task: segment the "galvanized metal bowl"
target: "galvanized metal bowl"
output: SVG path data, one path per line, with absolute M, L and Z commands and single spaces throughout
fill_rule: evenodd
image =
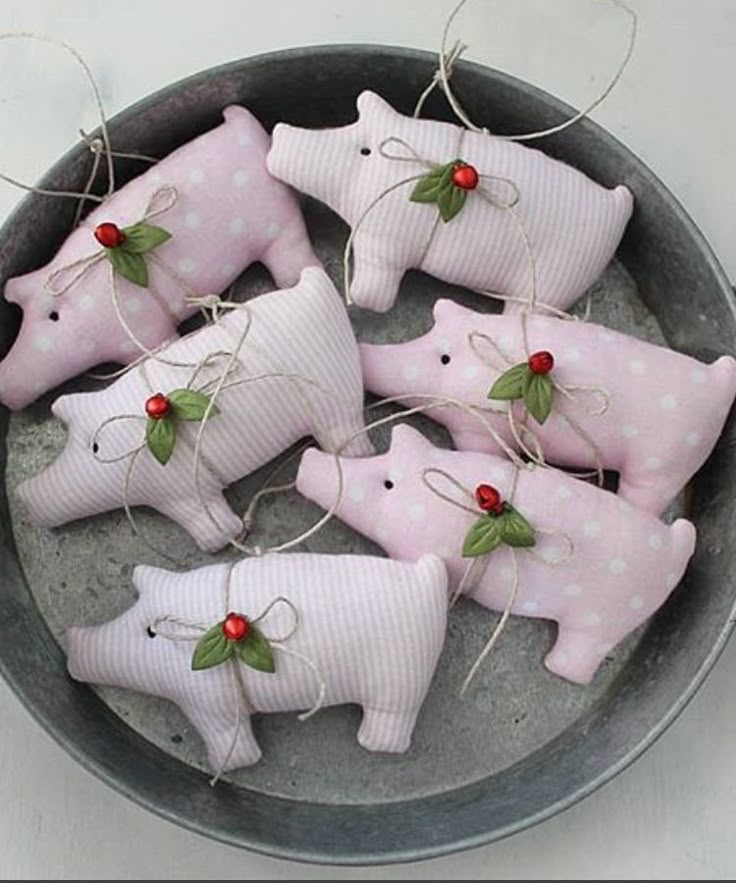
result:
M 0 669 L 8 682 L 39 722 L 80 762 L 121 792 L 163 816 L 205 835 L 280 857 L 320 862 L 354 864 L 417 860 L 487 843 L 547 818 L 593 791 L 637 757 L 672 721 L 695 692 L 725 644 L 732 627 L 736 589 L 731 571 L 736 554 L 736 534 L 731 502 L 736 494 L 734 427 L 731 421 L 715 453 L 690 487 L 686 508 L 699 529 L 699 546 L 686 579 L 565 726 L 505 767 L 453 782 L 442 766 L 452 763 L 452 734 L 459 707 L 442 722 L 434 722 L 445 685 L 442 674 L 420 726 L 422 744 L 431 746 L 432 758 L 410 756 L 399 763 L 371 758 L 364 777 L 385 775 L 384 797 L 365 799 L 349 764 L 338 760 L 343 743 L 333 751 L 342 781 L 333 794 L 317 799 L 301 794 L 298 768 L 286 797 L 282 787 L 269 795 L 267 778 L 245 774 L 212 790 L 202 772 L 151 743 L 126 724 L 94 691 L 67 679 L 64 655 L 35 602 L 19 560 L 6 494 L 0 505 Z M 433 73 L 437 60 L 428 53 L 383 47 L 349 46 L 293 50 L 245 60 L 203 73 L 157 93 L 116 117 L 109 126 L 116 149 L 162 155 L 218 122 L 222 108 L 233 101 L 247 105 L 269 126 L 279 120 L 315 127 L 349 122 L 354 116 L 355 96 L 370 87 L 407 112 Z M 651 313 L 671 346 L 707 360 L 729 351 L 736 336 L 736 313 L 730 286 L 700 233 L 665 187 L 624 147 L 588 120 L 537 145 L 608 185 L 625 182 L 636 195 L 637 209 L 617 257 L 634 281 L 644 307 L 635 316 Z M 517 80 L 474 64 L 459 63 L 453 82 L 470 115 L 500 133 L 544 128 L 568 117 L 573 111 L 548 95 Z M 0 282 L 48 261 L 70 228 L 74 206 L 30 196 L 0 233 Z M 80 147 L 67 154 L 41 182 L 47 187 L 80 189 L 88 172 L 89 154 Z M 345 230 L 313 205 L 307 213 L 312 232 L 339 245 Z M 4 301 L 0 305 L 0 353 L 8 350 L 17 327 L 17 315 Z M 446 104 L 437 94 L 427 104 L 425 115 L 449 119 Z M 534 681 L 534 704 L 543 708 L 552 682 Z M 538 642 L 545 626 L 523 626 L 516 634 Z M 303 771 L 312 796 L 321 771 L 313 766 Z M 478 742 L 494 740 L 497 732 L 476 730 L 463 735 Z M 415 788 L 403 786 L 415 764 L 424 779 Z M 360 330 L 375 338 L 378 319 L 362 318 Z M 518 682 L 517 692 L 532 691 L 530 675 Z M 409 290 L 434 284 L 414 278 L 408 281 Z M 10 415 L 1 414 L 0 431 L 6 436 Z M 464 612 L 460 631 L 479 615 Z M 458 646 L 458 627 L 450 642 L 450 657 Z M 442 772 L 432 788 L 431 765 Z M 53 582 L 56 572 L 49 569 L 44 579 Z M 298 753 L 298 735 L 288 744 Z M 336 711 L 326 723 L 343 720 Z M 473 728 L 470 713 L 462 725 Z

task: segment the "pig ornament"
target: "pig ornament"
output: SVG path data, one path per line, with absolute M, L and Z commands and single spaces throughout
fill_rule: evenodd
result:
M 565 310 L 599 277 L 614 254 L 632 212 L 633 198 L 624 185 L 608 191 L 575 169 L 536 150 L 497 137 L 473 133 L 453 124 L 404 117 L 374 93 L 364 91 L 357 100 L 359 121 L 343 128 L 313 131 L 277 124 L 266 163 L 273 175 L 331 206 L 352 228 L 359 224 L 354 240 L 355 271 L 351 287 L 352 300 L 360 306 L 382 312 L 393 306 L 404 271 L 415 267 L 448 282 L 523 299 L 531 297 L 530 261 L 519 223 L 531 243 L 538 272 L 537 301 Z M 437 205 L 411 202 L 409 197 L 416 179 L 378 199 L 385 191 L 404 180 L 428 172 L 425 164 L 411 159 L 407 146 L 426 162 L 443 165 L 459 158 L 475 167 L 480 174 L 509 179 L 518 191 L 519 203 L 511 211 L 493 205 L 478 192 L 470 192 L 462 211 L 450 222 L 437 224 Z M 508 201 L 509 184 L 480 178 L 482 191 Z M 401 139 L 405 145 L 383 143 L 389 139 Z M 386 157 L 386 153 L 403 157 L 403 161 Z
M 174 188 L 176 203 L 152 221 L 170 232 L 173 237 L 155 250 L 156 261 L 148 260 L 149 286 L 146 290 L 118 276 L 116 282 L 121 313 L 137 339 L 151 350 L 176 335 L 176 326 L 197 309 L 184 301 L 188 294 L 211 295 L 225 290 L 251 262 L 263 261 L 279 288 L 296 284 L 302 269 L 319 263 L 312 251 L 298 204 L 290 190 L 268 174 L 264 162 L 271 140 L 255 117 L 242 107 L 230 106 L 224 112 L 224 123 L 173 152 L 147 172 L 131 181 L 93 212 L 68 238 L 52 261 L 41 269 L 8 281 L 4 297 L 23 309 L 23 320 L 17 340 L 0 366 L 0 401 L 13 410 L 21 409 L 46 391 L 94 366 L 108 361 L 126 364 L 140 356 L 140 350 L 126 332 L 112 305 L 109 261 L 100 260 L 58 297 L 47 293 L 53 274 L 101 251 L 92 231 L 98 224 L 109 221 L 121 227 L 140 222 L 150 198 L 164 188 Z
M 146 447 L 142 449 L 131 467 L 129 454 L 141 446 L 145 432 L 145 419 L 117 420 L 100 429 L 108 419 L 125 415 L 144 415 L 144 403 L 156 390 L 166 393 L 187 386 L 196 368 L 177 367 L 149 358 L 102 391 L 62 396 L 53 403 L 51 412 L 68 426 L 67 446 L 51 465 L 19 486 L 18 493 L 34 521 L 49 528 L 122 506 L 127 493 L 128 505 L 148 505 L 181 524 L 203 550 L 214 551 L 242 533 L 243 522 L 227 505 L 221 489 L 256 469 L 305 435 L 313 434 L 324 448 L 335 451 L 363 428 L 363 390 L 356 342 L 342 301 L 323 270 L 308 267 L 296 287 L 259 296 L 220 320 L 170 344 L 159 354 L 168 361 L 196 365 L 215 352 L 233 353 L 251 319 L 236 369 L 228 384 L 256 376 L 256 380 L 224 388 L 216 400 L 221 413 L 209 421 L 203 436 L 199 473 L 201 496 L 195 484 L 193 448 L 200 423 L 179 423 L 173 456 L 163 467 Z M 229 357 L 225 354 L 197 373 L 196 389 L 220 379 Z M 345 447 L 346 455 L 367 454 L 373 450 L 363 433 Z M 284 372 L 288 377 L 266 376 Z
M 590 394 L 578 393 L 576 403 L 556 394 L 553 412 L 542 426 L 531 420 L 529 425 L 540 441 L 547 460 L 560 465 L 586 468 L 595 466 L 595 454 L 590 443 L 583 440 L 562 415 L 570 415 L 595 445 L 603 467 L 620 472 L 619 494 L 629 502 L 659 515 L 706 460 L 720 435 L 736 393 L 736 360 L 724 355 L 709 366 L 684 355 L 592 324 L 531 315 L 527 323 L 530 352 L 549 350 L 555 358 L 554 378 L 563 385 L 589 385 L 605 389 L 611 399 L 606 413 L 594 417 L 587 409 L 598 403 Z M 477 313 L 448 300 L 438 300 L 434 306 L 435 327 L 423 337 L 397 345 L 360 345 L 365 388 L 382 396 L 428 394 L 457 399 L 485 409 L 484 416 L 510 447 L 515 447 L 506 414 L 488 411 L 509 404 L 487 400 L 487 392 L 505 367 L 491 344 L 475 335 L 487 335 L 513 365 L 525 361 L 519 317 Z M 429 413 L 448 428 L 458 449 L 499 453 L 499 449 L 481 423 L 466 412 L 454 407 L 438 407 Z
M 192 722 L 206 743 L 212 768 L 221 772 L 256 763 L 262 755 L 249 722 L 251 713 L 303 710 L 314 706 L 322 678 L 327 689 L 322 705 L 357 703 L 364 709 L 357 740 L 370 751 L 403 752 L 408 750 L 415 722 L 429 687 L 445 638 L 447 610 L 447 573 L 442 561 L 434 555 L 423 556 L 415 565 L 366 556 L 293 554 L 267 556 L 177 573 L 139 565 L 132 576 L 140 597 L 136 604 L 119 618 L 99 626 L 68 629 L 68 670 L 75 680 L 127 688 L 172 700 Z M 275 673 L 263 673 L 233 660 L 209 669 L 192 671 L 191 662 L 196 641 L 168 640 L 161 624 L 168 617 L 209 627 L 223 620 L 228 611 L 239 612 L 250 620 L 260 616 L 280 595 L 290 603 L 277 603 L 257 626 L 273 642 Z M 250 707 L 246 708 L 232 665 L 239 665 Z M 175 634 L 186 634 L 186 625 L 179 625 Z M 274 637 L 292 632 L 282 643 Z
M 511 612 L 523 616 L 556 620 L 559 626 L 557 641 L 544 662 L 549 671 L 576 683 L 588 684 L 606 653 L 661 606 L 682 577 L 695 545 L 695 527 L 682 518 L 668 527 L 653 516 L 635 508 L 614 495 L 552 469 L 535 467 L 521 470 L 513 503 L 536 529 L 554 529 L 568 536 L 538 534 L 535 555 L 518 548 L 519 591 Z M 444 501 L 425 485 L 425 468 L 441 469 L 472 491 L 481 483 L 490 483 L 507 499 L 515 467 L 507 460 L 487 454 L 438 449 L 407 425 L 394 427 L 390 452 L 374 457 L 341 461 L 346 485 L 336 515 L 381 546 L 394 559 L 412 561 L 431 551 L 442 557 L 448 567 L 451 588 L 457 587 L 468 560 L 461 557 L 462 544 L 475 516 Z M 306 497 L 327 508 L 337 497 L 337 469 L 334 458 L 310 448 L 302 457 L 296 487 Z M 501 546 L 487 557 L 487 566 L 471 598 L 494 611 L 504 609 L 510 597 L 514 575 L 510 549 Z M 434 487 L 466 503 L 450 484 L 435 474 L 430 478 Z

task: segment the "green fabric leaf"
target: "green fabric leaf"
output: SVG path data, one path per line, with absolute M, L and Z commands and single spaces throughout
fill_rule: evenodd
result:
M 507 545 L 513 547 L 530 547 L 536 544 L 535 531 L 529 522 L 513 507 L 507 503 L 502 514 L 499 518 L 502 541 Z
M 226 639 L 222 629 L 224 623 L 220 622 L 208 630 L 198 642 L 193 653 L 191 667 L 194 671 L 207 669 L 222 664 L 232 657 L 234 650 L 234 644 Z
M 502 536 L 499 524 L 500 516 L 483 515 L 472 527 L 466 536 L 463 546 L 462 557 L 477 557 L 481 555 L 488 554 L 495 550 L 502 542 Z
M 554 394 L 554 385 L 548 374 L 535 374 L 530 371 L 524 382 L 523 394 L 524 402 L 530 413 L 539 424 L 544 424 L 552 409 Z
M 509 400 L 513 400 L 522 399 L 524 392 L 524 383 L 531 373 L 527 363 L 521 363 L 509 369 L 500 376 L 493 385 L 490 390 L 487 397 L 490 399 Z
M 126 251 L 120 246 L 110 249 L 105 249 L 105 254 L 110 261 L 116 274 L 138 286 L 145 288 L 148 286 L 148 273 L 146 263 L 142 255 Z
M 156 460 L 162 465 L 166 465 L 173 452 L 176 439 L 176 424 L 170 417 L 156 419 L 148 418 L 146 432 L 146 443 Z
M 254 669 L 268 673 L 274 673 L 276 669 L 272 650 L 269 642 L 257 628 L 251 624 L 249 633 L 245 639 L 234 644 L 235 652 L 238 658 L 245 664 Z
M 172 234 L 160 227 L 143 222 L 122 229 L 127 239 L 116 249 L 131 254 L 143 254 L 152 250 L 170 239 Z
M 437 202 L 442 220 L 446 223 L 450 221 L 461 211 L 465 204 L 468 194 L 466 190 L 456 187 L 451 182 L 449 186 L 441 190 L 438 196 Z
M 202 419 L 209 404 L 210 397 L 200 392 L 183 388 L 172 391 L 168 396 L 173 413 L 177 419 L 185 421 L 198 421 Z M 210 411 L 210 417 L 217 416 L 220 412 L 217 405 L 213 405 Z
M 421 203 L 436 203 L 440 194 L 448 185 L 452 187 L 451 179 L 454 166 L 454 162 L 432 169 L 428 173 L 418 180 L 410 196 L 410 201 Z

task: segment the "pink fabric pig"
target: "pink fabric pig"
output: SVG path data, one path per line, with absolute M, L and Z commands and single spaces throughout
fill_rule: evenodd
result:
M 92 232 L 98 224 L 109 221 L 123 228 L 141 221 L 151 196 L 165 188 L 175 188 L 176 204 L 151 221 L 169 231 L 173 237 L 153 252 L 165 267 L 148 260 L 149 287 L 145 289 L 119 277 L 116 281 L 121 312 L 138 340 L 151 350 L 176 335 L 176 326 L 198 308 L 184 301 L 189 293 L 202 295 L 222 293 L 254 260 L 264 262 L 279 288 L 296 284 L 302 269 L 319 263 L 311 248 L 297 201 L 289 189 L 269 176 L 264 163 L 271 140 L 256 118 L 243 107 L 231 106 L 224 111 L 224 123 L 173 152 L 146 173 L 131 181 L 88 216 L 83 225 L 72 232 L 54 259 L 43 268 L 8 281 L 4 297 L 23 308 L 23 322 L 14 346 L 0 365 L 0 400 L 11 409 L 20 409 L 45 392 L 95 365 L 110 361 L 126 364 L 140 356 L 140 351 L 121 324 L 113 309 L 109 261 L 99 261 L 61 295 L 53 296 L 47 291 L 53 274 L 101 250 Z M 60 279 L 56 275 L 52 286 L 58 291 Z
M 341 128 L 312 131 L 279 124 L 273 132 L 273 145 L 267 159 L 268 168 L 276 176 L 328 204 L 354 229 L 359 224 L 354 241 L 355 272 L 351 288 L 352 299 L 360 306 L 383 312 L 393 306 L 404 271 L 414 267 L 451 283 L 525 299 L 531 295 L 531 266 L 520 224 L 532 246 L 538 270 L 538 301 L 564 309 L 571 304 L 599 277 L 614 254 L 632 212 L 633 198 L 624 185 L 608 191 L 574 168 L 533 149 L 494 136 L 477 134 L 451 124 L 402 116 L 373 92 L 363 92 L 358 99 L 359 121 Z M 427 163 L 443 165 L 458 159 L 473 165 L 479 174 L 509 179 L 517 189 L 501 181 L 481 178 L 479 191 L 469 192 L 463 210 L 447 223 L 438 222 L 438 205 L 410 202 L 415 179 L 381 197 L 390 187 L 428 172 Z M 519 202 L 510 210 L 490 204 L 482 193 L 503 204 L 512 203 L 518 190 Z M 412 159 L 411 150 L 425 162 Z
M 52 405 L 52 413 L 65 422 L 69 431 L 65 449 L 51 465 L 18 487 L 18 493 L 34 521 L 48 528 L 123 506 L 126 495 L 130 506 L 147 505 L 180 523 L 203 550 L 215 551 L 243 532 L 242 520 L 226 503 L 222 489 L 256 469 L 306 435 L 314 435 L 327 450 L 336 450 L 363 428 L 363 391 L 357 346 L 343 303 L 323 269 L 307 268 L 296 287 L 256 297 L 242 308 L 164 348 L 160 354 L 168 363 L 150 358 L 101 391 L 61 396 Z M 179 422 L 174 452 L 167 464 L 161 465 L 143 445 L 146 429 L 144 406 L 150 396 L 186 387 L 196 374 L 193 389 L 211 394 L 248 327 L 235 368 L 216 400 L 221 413 L 209 420 L 203 437 L 199 463 L 200 495 L 196 486 L 194 448 L 200 422 Z M 366 435 L 358 435 L 345 449 L 346 455 L 363 455 L 373 452 Z M 211 362 L 200 371 L 196 367 L 207 357 Z M 126 414 L 132 418 L 104 424 Z
M 682 577 L 695 545 L 695 527 L 682 518 L 669 526 L 611 494 L 553 469 L 535 467 L 521 470 L 512 502 L 536 529 L 556 529 L 569 537 L 538 534 L 535 551 L 547 560 L 541 561 L 525 549 L 514 550 L 519 564 L 519 591 L 512 613 L 554 620 L 559 624 L 558 639 L 544 662 L 549 670 L 575 683 L 588 684 L 606 653 L 661 606 Z M 479 484 L 489 483 L 508 499 L 515 467 L 507 460 L 488 454 L 451 451 L 434 447 L 418 432 L 405 425 L 394 427 L 390 452 L 376 457 L 341 461 L 346 484 L 337 513 L 346 523 L 382 546 L 392 558 L 412 561 L 432 550 L 447 563 L 451 587 L 457 587 L 468 561 L 460 556 L 464 539 L 475 520 L 473 515 L 439 498 L 425 483 L 425 469 L 441 469 L 473 492 Z M 328 508 L 337 497 L 337 469 L 334 458 L 310 448 L 302 457 L 296 488 L 308 498 Z M 510 550 L 503 545 L 486 558 L 487 567 L 471 597 L 494 611 L 504 609 L 510 596 L 514 575 Z M 438 474 L 426 475 L 434 487 L 467 505 L 473 505 Z
M 619 494 L 631 503 L 659 515 L 705 461 L 717 441 L 736 394 L 736 361 L 728 355 L 707 366 L 690 357 L 590 323 L 535 316 L 528 318 L 529 351 L 550 351 L 555 360 L 553 377 L 562 385 L 589 385 L 606 390 L 611 402 L 604 415 L 590 415 L 598 402 L 593 394 L 578 390 L 575 403 L 556 393 L 553 412 L 542 426 L 530 418 L 529 425 L 541 443 L 547 461 L 563 466 L 594 467 L 596 456 L 591 445 L 561 415 L 569 415 L 591 440 L 604 467 L 620 472 Z M 488 400 L 487 393 L 505 366 L 491 343 L 477 335 L 487 335 L 513 365 L 525 361 L 520 317 L 477 313 L 448 300 L 438 300 L 434 307 L 435 325 L 427 335 L 398 345 L 360 345 L 365 386 L 378 395 L 429 394 L 458 399 L 484 409 L 484 416 L 508 445 L 515 448 L 506 413 L 491 413 L 491 407 L 504 412 L 508 403 Z M 458 449 L 499 453 L 498 447 L 478 419 L 455 407 L 438 407 L 430 414 L 448 428 Z M 517 401 L 514 410 L 520 416 L 524 408 Z
M 174 701 L 199 731 L 207 746 L 212 769 L 222 772 L 255 763 L 262 756 L 251 727 L 251 714 L 303 710 L 315 706 L 322 680 L 326 689 L 322 706 L 355 703 L 363 706 L 363 718 L 358 734 L 359 744 L 370 751 L 403 752 L 409 748 L 412 733 L 444 643 L 447 612 L 447 573 L 437 556 L 426 556 L 414 565 L 365 556 L 298 554 L 267 556 L 176 573 L 145 566 L 137 566 L 132 577 L 141 597 L 135 605 L 120 617 L 100 626 L 68 629 L 68 667 L 72 678 L 100 685 L 121 686 Z M 272 643 L 275 673 L 261 672 L 233 660 L 208 669 L 192 671 L 192 654 L 203 629 L 218 624 L 231 610 L 253 620 L 266 613 L 256 626 Z M 241 678 L 250 704 L 246 708 L 237 677 Z M 188 636 L 194 640 L 171 640 Z

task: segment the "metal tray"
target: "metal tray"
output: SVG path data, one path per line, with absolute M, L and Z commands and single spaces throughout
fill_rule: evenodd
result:
M 64 428 L 50 418 L 49 405 L 58 390 L 19 415 L 0 414 L 0 429 L 8 443 L 3 463 L 10 504 L 3 494 L 0 512 L 0 670 L 32 714 L 73 756 L 112 786 L 152 810 L 199 833 L 276 856 L 325 863 L 367 864 L 421 859 L 487 843 L 544 819 L 588 794 L 626 766 L 666 728 L 699 686 L 731 633 L 736 588 L 729 574 L 736 550 L 731 501 L 735 494 L 734 427 L 731 421 L 716 452 L 678 504 L 698 525 L 700 540 L 686 579 L 657 616 L 609 656 L 590 688 L 575 687 L 547 673 L 540 664 L 552 641 L 553 625 L 516 618 L 466 700 L 457 699 L 457 688 L 497 618 L 468 601 L 452 614 L 447 647 L 407 756 L 368 755 L 354 741 L 359 712 L 351 707 L 327 710 L 303 725 L 292 715 L 265 716 L 255 724 L 265 760 L 209 788 L 201 742 L 187 721 L 169 704 L 115 690 L 96 691 L 66 678 L 62 635 L 68 624 L 100 622 L 124 610 L 134 598 L 129 573 L 136 562 L 163 563 L 132 537 L 119 511 L 51 532 L 31 526 L 11 495 L 17 482 L 49 461 L 64 441 Z M 606 185 L 624 182 L 634 191 L 638 206 L 617 258 L 592 293 L 593 319 L 709 360 L 730 349 L 736 333 L 736 311 L 728 282 L 702 237 L 670 193 L 631 153 L 589 120 L 536 145 L 578 167 Z M 160 156 L 217 123 L 227 103 L 244 103 L 270 128 L 278 119 L 313 127 L 346 123 L 355 118 L 355 95 L 369 87 L 407 113 L 437 65 L 434 55 L 399 48 L 348 46 L 292 50 L 249 59 L 202 73 L 153 95 L 115 118 L 110 127 L 115 148 Z M 544 128 L 570 116 L 572 110 L 534 87 L 475 64 L 460 63 L 453 81 L 471 116 L 500 133 Z M 30 196 L 0 233 L 0 282 L 47 262 L 70 228 L 74 206 Z M 411 272 L 396 307 L 387 317 L 352 311 L 359 337 L 377 342 L 413 337 L 431 324 L 431 306 L 436 297 L 451 295 L 487 311 L 499 305 Z M 261 510 L 258 542 L 290 538 L 318 515 L 316 508 L 294 496 L 274 499 Z M 338 285 L 346 227 L 325 208 L 306 201 L 305 214 L 318 251 Z M 155 515 L 142 512 L 141 523 L 154 541 L 175 551 L 189 567 L 212 559 L 191 550 L 185 534 Z M 80 188 L 89 169 L 89 155 L 80 146 L 66 155 L 43 180 L 46 187 Z M 313 551 L 378 551 L 335 521 L 306 547 Z M 0 301 L 0 353 L 8 349 L 18 324 L 16 309 Z M 265 273 L 251 269 L 238 284 L 241 298 L 268 289 Z M 235 486 L 230 497 L 240 506 L 264 477 L 256 474 Z M 434 94 L 424 115 L 448 120 L 447 104 Z M 130 177 L 143 170 L 130 162 L 119 170 Z M 90 387 L 89 379 L 68 384 L 64 391 Z M 441 442 L 443 433 L 424 422 Z

